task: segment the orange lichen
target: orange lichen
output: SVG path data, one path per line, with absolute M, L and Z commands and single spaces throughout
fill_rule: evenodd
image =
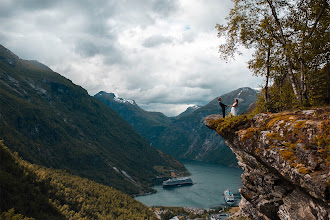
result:
M 290 121 L 293 122 L 296 120 L 290 117 L 292 116 L 288 115 L 284 115 L 280 114 L 275 116 L 267 123 L 266 128 L 268 129 L 272 127 L 276 124 L 280 125 L 280 127 L 283 127 L 286 123 L 286 122 Z
M 245 141 L 246 139 L 250 139 L 250 140 L 257 137 L 260 132 L 260 129 L 259 128 L 251 127 L 246 130 L 244 135 L 242 136 L 241 141 Z
M 298 122 L 294 124 L 294 128 L 296 129 L 300 129 L 305 126 L 306 122 L 307 121 L 298 121 Z
M 280 152 L 280 153 L 284 160 L 285 160 L 289 162 L 291 162 L 297 159 L 297 158 L 293 152 L 285 149 L 282 149 Z
M 307 168 L 305 167 L 300 167 L 298 170 L 299 173 L 306 174 L 310 172 L 311 171 Z
M 255 151 L 256 154 L 259 154 L 262 150 L 260 148 L 256 148 Z
M 275 148 L 279 146 L 273 145 L 268 149 L 271 150 Z
M 289 149 L 293 151 L 296 150 L 297 146 L 295 143 L 289 143 L 287 146 Z

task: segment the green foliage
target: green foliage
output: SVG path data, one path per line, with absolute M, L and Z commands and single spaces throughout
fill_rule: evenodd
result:
M 94 182 L 87 179 L 72 175 L 64 171 L 47 168 L 29 163 L 14 155 L 0 142 L 1 159 L 0 174 L 1 197 L 0 216 L 6 219 L 31 219 L 30 217 L 37 219 L 157 219 L 154 215 L 146 206 L 127 195 L 113 188 L 100 184 Z M 15 210 L 19 213 L 15 215 Z M 30 218 L 23 217 L 27 216 Z
M 330 14 L 329 4 L 327 0 L 317 1 L 308 0 L 282 1 L 260 1 L 254 0 L 250 1 L 238 0 L 234 0 L 235 5 L 231 12 L 226 25 L 217 25 L 218 37 L 225 37 L 225 42 L 219 46 L 219 50 L 221 58 L 226 59 L 230 59 L 237 53 L 240 44 L 248 49 L 254 48 L 253 58 L 249 62 L 249 68 L 253 71 L 255 75 L 266 76 L 266 81 L 265 88 L 272 84 L 271 90 L 265 94 L 265 105 L 260 107 L 270 111 L 278 111 L 298 105 L 303 106 L 329 104 L 329 67 L 324 68 L 328 65 L 329 55 L 329 45 L 330 35 L 328 34 Z M 268 101 L 268 94 L 272 96 Z
M 15 214 L 15 209 L 13 208 L 7 211 L 8 212 L 4 212 L 0 215 L 0 219 L 9 220 L 32 220 L 35 218 L 30 218 L 26 217 L 21 214 Z
M 324 68 L 319 71 L 311 73 L 309 79 L 308 77 L 309 87 L 309 100 L 311 105 L 314 106 L 319 106 L 328 105 L 330 102 L 330 64 L 327 64 Z
M 283 111 L 288 110 L 292 110 L 298 107 L 298 103 L 295 97 L 291 87 L 290 84 L 286 83 L 285 85 L 277 86 L 279 85 L 275 84 L 269 88 L 269 97 L 268 102 L 266 102 L 264 96 L 265 90 L 263 89 L 259 95 L 258 97 L 256 111 L 258 111 L 258 113 L 263 112 L 272 112 L 274 113 Z
M 228 136 L 226 135 L 231 134 L 235 131 L 237 131 L 240 126 L 248 124 L 249 120 L 246 115 L 238 115 L 240 116 L 229 117 L 223 118 L 225 119 L 220 119 L 214 123 L 217 123 L 217 127 L 216 130 L 221 136 Z
M 258 96 L 257 105 L 257 112 L 278 112 L 295 109 L 299 108 L 299 103 L 295 97 L 295 96 L 289 81 L 287 78 L 282 79 L 278 78 L 274 78 L 274 84 L 268 88 L 269 96 L 268 94 L 269 99 L 266 103 L 265 96 L 265 90 L 264 88 Z M 330 81 L 328 80 L 329 74 L 328 70 L 329 66 L 328 65 L 309 78 L 311 79 L 306 80 L 309 86 L 309 102 L 305 102 L 305 106 L 323 106 L 329 104 L 329 93 L 330 95 L 329 86 Z

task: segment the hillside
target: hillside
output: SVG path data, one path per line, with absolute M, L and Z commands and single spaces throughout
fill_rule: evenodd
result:
M 132 125 L 137 132 L 148 139 L 150 143 L 153 143 L 164 130 L 172 123 L 172 119 L 159 112 L 150 112 L 146 111 L 141 108 L 132 100 L 126 100 L 122 98 L 117 97 L 114 93 L 107 93 L 102 91 L 93 96 L 98 99 L 115 111 L 124 119 L 130 124 Z
M 47 220 L 48 219 L 144 219 L 156 219 L 156 217 L 146 206 L 127 195 L 119 191 L 107 186 L 101 185 L 87 179 L 72 175 L 67 172 L 48 168 L 28 163 L 10 152 L 10 150 L 0 140 L 0 171 L 1 175 L 0 182 L 0 219 L 15 219 L 13 216 L 17 219 L 30 218 Z
M 205 127 L 203 123 L 203 118 L 210 114 L 215 114 L 221 111 L 216 98 L 204 106 L 200 106 L 193 108 L 191 107 L 177 117 L 167 117 L 161 113 L 143 111 L 134 101 L 124 101 L 116 96 L 112 93 L 100 92 L 94 96 L 99 99 L 122 116 L 127 121 L 142 135 L 147 138 L 152 145 L 159 149 L 180 159 L 184 159 L 197 160 L 235 166 L 237 162 L 236 158 L 227 147 L 223 139 Z M 246 110 L 250 104 L 256 101 L 256 91 L 249 88 L 241 88 L 221 96 L 224 103 L 228 104 L 232 104 L 235 98 L 239 98 L 240 113 Z M 230 111 L 229 107 L 226 111 Z
M 330 218 L 330 179 L 329 175 L 330 169 L 330 107 L 323 107 L 306 110 L 297 110 L 293 112 L 283 112 L 274 114 L 268 113 L 257 114 L 252 118 L 241 116 L 225 119 L 218 115 L 209 116 L 205 118 L 205 123 L 209 128 L 214 130 L 225 139 L 227 144 L 235 154 L 243 171 L 242 178 L 242 187 L 240 191 L 242 198 L 240 205 L 240 215 L 258 220 L 273 219 L 295 219 L 326 220 Z
M 206 105 L 201 107 L 194 111 L 181 117 L 172 123 L 162 134 L 154 145 L 163 151 L 181 159 L 188 159 L 197 160 L 234 166 L 238 163 L 235 157 L 226 145 L 223 139 L 205 127 L 203 120 L 207 115 L 213 114 L 217 114 L 221 112 L 217 98 L 215 98 Z M 221 95 L 223 103 L 231 105 L 234 101 L 235 97 L 239 99 L 239 114 L 245 111 L 256 99 L 256 91 L 249 88 L 240 88 L 229 93 Z M 230 110 L 230 108 L 227 108 L 227 115 Z
M 159 176 L 169 175 L 172 170 L 180 172 L 185 170 L 182 164 L 152 147 L 125 121 L 115 112 L 93 97 L 89 96 L 86 90 L 74 84 L 69 80 L 36 61 L 22 60 L 4 47 L 0 45 L 0 137 L 9 149 L 18 153 L 24 159 L 32 163 L 69 171 L 69 172 L 116 188 L 131 194 L 135 194 L 151 190 L 152 178 Z

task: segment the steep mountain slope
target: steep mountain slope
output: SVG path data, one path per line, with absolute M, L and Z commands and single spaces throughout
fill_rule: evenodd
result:
M 164 130 L 166 128 L 172 123 L 172 119 L 159 112 L 149 112 L 142 109 L 132 100 L 128 100 L 121 98 L 117 97 L 114 93 L 107 93 L 102 91 L 93 96 L 98 99 L 115 111 L 120 114 L 120 116 L 133 126 L 135 130 L 139 132 L 140 134 L 148 139 L 150 143 L 153 143 Z
M 56 168 L 67 170 L 75 174 L 112 186 L 125 192 L 133 194 L 151 190 L 151 179 L 164 174 L 156 170 L 184 170 L 183 166 L 177 161 L 152 147 L 125 121 L 115 112 L 96 99 L 88 95 L 86 91 L 47 67 L 35 61 L 22 60 L 1 45 L 0 47 L 0 137 L 8 147 L 30 162 Z M 165 169 L 156 169 L 163 166 Z
M 203 120 L 207 115 L 219 113 L 221 110 L 219 106 L 217 97 L 206 105 L 199 108 L 191 113 L 181 117 L 170 125 L 162 134 L 154 145 L 163 151 L 182 159 L 188 159 L 199 160 L 228 165 L 236 165 L 236 158 L 228 148 L 222 138 L 215 134 L 205 127 Z M 239 114 L 245 111 L 251 103 L 255 102 L 256 98 L 256 91 L 249 88 L 241 88 L 226 94 L 222 95 L 222 101 L 226 104 L 232 104 L 235 98 L 239 98 Z M 230 111 L 229 107 L 226 111 Z
M 128 101 L 117 97 L 112 93 L 100 92 L 94 96 L 99 99 L 122 116 L 127 121 L 142 135 L 147 138 L 152 145 L 180 159 L 188 159 L 205 161 L 229 165 L 236 165 L 237 160 L 232 153 L 226 146 L 223 139 L 206 128 L 203 123 L 203 118 L 210 114 L 215 114 L 221 111 L 216 98 L 206 105 L 193 108 L 191 107 L 177 117 L 169 118 L 160 113 L 150 112 L 145 111 L 138 107 L 134 101 Z M 239 103 L 240 113 L 246 110 L 250 104 L 256 101 L 256 91 L 249 88 L 241 88 L 221 96 L 224 103 L 228 104 L 232 104 L 235 98 L 239 98 Z M 228 113 L 231 108 L 227 108 Z
M 44 220 L 65 219 L 156 219 L 156 217 L 146 206 L 123 193 L 110 187 L 76 176 L 74 176 L 64 171 L 47 168 L 33 164 L 28 163 L 10 152 L 8 148 L 4 146 L 2 141 L 0 141 L 0 199 L 0 219 L 22 219 L 17 215 L 23 215 L 30 218 L 40 219 Z

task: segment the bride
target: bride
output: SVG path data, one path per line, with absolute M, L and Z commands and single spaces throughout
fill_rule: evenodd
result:
M 228 106 L 233 107 L 231 109 L 231 113 L 233 116 L 237 116 L 238 114 L 238 109 L 239 111 L 238 106 L 238 99 L 235 99 L 235 100 L 234 104 L 230 106 L 230 105 Z

